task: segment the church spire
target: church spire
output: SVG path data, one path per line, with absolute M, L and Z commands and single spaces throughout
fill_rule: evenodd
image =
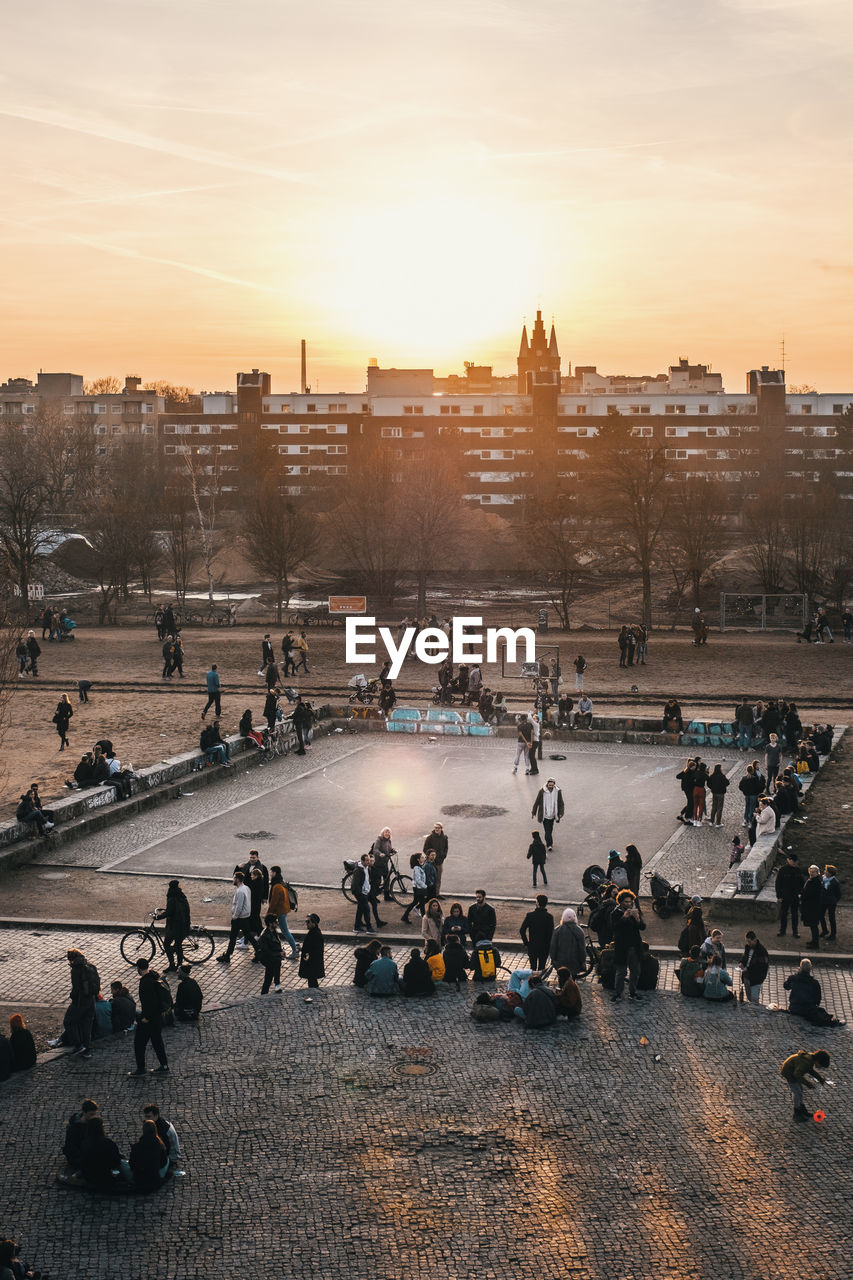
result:
M 526 325 L 524 323 L 521 337 L 519 353 L 519 357 L 526 357 L 529 352 L 529 346 Z
M 549 342 L 549 355 L 553 357 L 557 357 L 559 356 L 556 333 L 554 324 L 552 323 Z

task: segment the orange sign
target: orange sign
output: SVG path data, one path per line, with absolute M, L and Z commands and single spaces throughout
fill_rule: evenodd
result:
M 366 596 L 333 596 L 328 599 L 328 608 L 329 614 L 342 614 L 346 613 L 357 614 L 365 614 L 367 609 Z

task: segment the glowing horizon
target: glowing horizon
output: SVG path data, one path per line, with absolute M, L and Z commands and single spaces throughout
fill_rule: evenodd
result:
M 719 370 L 728 391 L 743 391 L 746 369 L 785 362 L 789 381 L 827 392 L 853 388 L 849 333 L 850 101 L 845 91 L 853 16 L 842 0 L 709 0 L 699 11 L 665 0 L 635 5 L 544 0 L 533 10 L 516 0 L 438 0 L 427 8 L 378 0 L 318 0 L 310 11 L 269 0 L 248 0 L 238 11 L 224 0 L 153 0 L 144 11 L 90 2 L 83 21 L 55 0 L 7 19 L 7 67 L 0 81 L 0 127 L 9 180 L 0 219 L 5 295 L 0 381 L 45 370 L 163 379 L 212 390 L 233 388 L 237 369 L 265 368 L 278 392 L 299 388 L 299 339 L 307 339 L 311 387 L 326 392 L 363 389 L 367 362 L 461 373 L 466 358 L 512 375 L 521 325 L 541 308 L 547 325 L 555 318 L 563 364 L 595 364 L 602 372 L 655 374 L 685 356 Z

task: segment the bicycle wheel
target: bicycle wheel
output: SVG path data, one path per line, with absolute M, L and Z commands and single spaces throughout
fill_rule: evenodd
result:
M 411 878 L 397 873 L 391 880 L 390 885 L 390 893 L 399 906 L 406 907 L 414 901 L 414 897 Z
M 155 954 L 155 943 L 148 930 L 138 929 L 127 932 L 122 938 L 120 944 L 120 951 L 127 964 L 134 965 L 139 959 L 152 960 Z
M 349 902 L 356 903 L 356 898 L 352 888 L 352 872 L 347 872 L 342 879 L 341 884 L 341 890 Z
M 198 929 L 191 932 L 183 941 L 182 948 L 185 962 L 189 964 L 203 964 L 213 956 L 215 949 L 215 942 L 213 936 L 204 929 Z

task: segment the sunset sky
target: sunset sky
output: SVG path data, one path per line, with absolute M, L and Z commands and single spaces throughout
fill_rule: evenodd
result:
M 730 390 L 743 390 L 745 369 L 780 362 L 784 334 L 788 380 L 828 390 L 852 390 L 851 321 L 853 178 L 851 79 L 852 10 L 848 0 L 399 0 L 183 0 L 70 4 L 37 0 L 6 10 L 0 82 L 0 131 L 6 176 L 0 213 L 3 295 L 0 381 L 45 370 L 165 378 L 208 389 L 233 387 L 238 368 L 266 368 L 277 391 L 298 390 L 300 337 L 309 343 L 309 380 L 317 390 L 360 390 L 367 361 L 461 372 L 465 358 L 513 373 L 520 327 L 539 308 L 557 323 L 562 359 L 612 372 L 656 373 L 681 356 L 713 364 Z

